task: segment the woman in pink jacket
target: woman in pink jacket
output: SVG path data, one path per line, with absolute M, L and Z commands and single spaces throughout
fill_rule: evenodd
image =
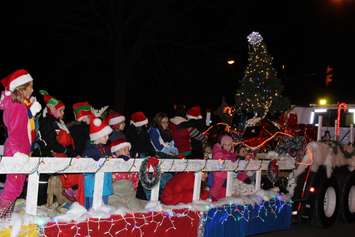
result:
M 228 136 L 229 135 L 225 135 L 221 137 L 220 142 L 215 144 L 213 147 L 212 154 L 212 158 L 216 160 L 228 160 L 235 161 L 236 157 L 236 155 L 234 151 L 233 141 L 232 137 Z M 226 190 L 225 183 L 226 185 L 227 173 L 223 171 L 221 172 L 213 172 L 213 181 L 210 192 L 211 197 L 213 201 L 217 201 L 225 197 Z
M 3 122 L 7 129 L 8 137 L 4 144 L 4 156 L 12 156 L 15 158 L 28 158 L 30 154 L 31 144 L 35 137 L 35 129 L 33 116 L 41 110 L 41 105 L 33 98 L 35 97 L 30 98 L 33 91 L 32 77 L 30 75 L 27 71 L 22 69 L 14 72 L 9 75 L 1 81 L 6 91 L 2 93 L 0 104 L 0 109 L 3 110 Z M 26 177 L 26 175 L 20 174 L 7 174 L 3 191 L 0 194 L 0 218 L 10 217 L 15 202 L 19 195 L 21 194 Z

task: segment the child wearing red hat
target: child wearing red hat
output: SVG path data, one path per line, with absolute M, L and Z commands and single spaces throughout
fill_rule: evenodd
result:
M 114 158 L 121 158 L 125 160 L 129 160 L 130 154 L 131 144 L 125 140 L 123 139 L 117 139 L 112 141 L 110 145 L 111 148 L 111 152 Z M 138 183 L 138 174 L 135 172 L 117 172 L 112 174 L 112 176 L 114 184 L 113 185 L 115 184 L 115 181 L 123 180 L 123 179 L 131 181 L 133 185 L 134 189 L 137 189 Z
M 62 157 L 75 157 L 76 155 L 74 151 L 74 141 L 72 137 L 68 128 L 63 120 L 65 111 L 65 106 L 63 102 L 50 95 L 46 90 L 40 90 L 40 92 L 43 96 L 43 99 L 46 104 L 46 108 L 40 121 L 40 128 L 41 137 L 44 142 L 40 145 L 45 146 L 44 151 L 49 151 L 49 154 L 45 156 Z M 55 179 L 59 178 L 62 184 L 62 187 L 56 187 L 59 189 L 65 189 L 63 190 L 58 190 L 59 192 L 63 192 L 64 196 L 69 200 L 62 199 L 58 201 L 59 205 L 65 204 L 63 202 L 71 201 L 75 201 L 81 199 L 75 194 L 80 194 L 73 191 L 72 188 L 77 189 L 79 185 L 78 181 L 80 174 L 65 174 L 57 176 L 51 176 L 49 179 L 49 184 L 56 182 Z M 49 201 L 48 205 L 51 205 L 51 201 Z M 84 202 L 82 197 L 81 203 Z
M 109 157 L 111 154 L 110 148 L 107 145 L 108 138 L 112 131 L 111 127 L 104 121 L 98 118 L 96 118 L 91 121 L 90 126 L 90 143 L 88 143 L 83 153 L 83 156 L 93 158 L 94 160 L 98 160 L 101 158 Z M 92 207 L 94 188 L 95 174 L 91 173 L 86 173 L 84 181 L 85 185 L 85 207 L 88 209 Z M 104 175 L 103 196 L 102 195 L 103 203 L 108 204 L 108 199 L 111 194 L 112 196 L 112 173 L 107 171 Z
M 126 132 L 127 141 L 129 141 L 130 142 L 132 146 L 131 153 L 133 157 L 144 157 L 152 155 L 155 155 L 155 150 L 150 141 L 150 138 L 148 132 L 148 120 L 143 112 L 136 112 L 131 115 L 131 120 Z
M 126 139 L 124 132 L 123 132 L 125 128 L 125 116 L 124 116 L 117 112 L 113 111 L 111 111 L 106 118 L 105 118 L 107 122 L 111 127 L 113 130 L 109 138 L 111 142 L 112 141 L 118 139 Z
M 35 128 L 34 117 L 41 109 L 40 104 L 30 97 L 33 91 L 33 80 L 30 74 L 25 70 L 21 69 L 12 73 L 2 80 L 1 82 L 5 88 L 5 92 L 2 92 L 0 103 L 0 109 L 3 110 L 3 120 L 7 130 L 8 136 L 4 144 L 4 156 L 12 156 L 15 158 L 28 158 L 31 151 L 31 145 L 35 138 Z M 16 200 L 22 192 L 26 177 L 26 175 L 20 174 L 7 174 L 3 190 L 0 194 L 0 218 L 10 217 Z
M 75 118 L 75 121 L 71 122 L 68 126 L 69 129 L 74 141 L 75 147 L 75 155 L 81 156 L 84 151 L 85 147 L 89 141 L 90 140 L 89 133 L 89 128 L 90 122 L 94 116 L 92 111 L 92 107 L 88 102 L 84 101 L 85 102 L 78 102 L 74 104 L 72 106 Z

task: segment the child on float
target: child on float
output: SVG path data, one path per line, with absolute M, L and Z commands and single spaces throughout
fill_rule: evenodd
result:
M 36 135 L 34 117 L 41 109 L 41 105 L 31 96 L 33 92 L 33 80 L 30 74 L 26 70 L 20 69 L 12 73 L 3 79 L 1 82 L 5 88 L 5 92 L 2 92 L 0 103 L 0 109 L 3 110 L 3 122 L 6 127 L 8 136 L 4 144 L 4 156 L 11 156 L 15 159 L 23 158 L 24 159 L 29 158 L 31 151 L 31 145 L 34 140 Z M 6 218 L 11 216 L 15 202 L 22 192 L 26 177 L 24 174 L 8 174 L 2 191 L 0 194 L 0 218 Z
M 251 171 L 239 171 L 237 175 L 237 179 L 245 183 L 246 184 L 251 184 L 255 178 L 255 172 Z M 246 160 L 250 159 L 248 156 L 249 154 L 246 146 L 242 144 L 238 144 L 235 149 L 237 154 L 237 160 Z
M 150 138 L 150 140 L 155 150 L 161 159 L 162 158 L 175 158 L 179 153 L 172 136 L 172 133 L 169 127 L 169 119 L 167 115 L 167 114 L 159 112 L 154 116 L 152 126 L 150 127 L 148 131 Z
M 74 103 L 72 107 L 73 109 L 75 119 L 76 120 L 71 122 L 68 126 L 69 129 L 74 141 L 75 147 L 75 155 L 80 157 L 83 153 L 86 146 L 90 139 L 89 133 L 89 126 L 91 121 L 94 117 L 92 110 L 92 107 L 88 102 L 84 101 L 85 102 L 80 102 Z
M 65 108 L 66 108 L 63 102 L 50 95 L 46 90 L 39 90 L 43 97 L 46 107 L 42 115 L 39 128 L 42 141 L 41 145 L 42 147 L 42 151 L 49 151 L 44 156 L 61 157 L 73 157 L 76 155 L 74 151 L 74 142 L 69 130 L 64 122 Z M 49 198 L 46 202 L 50 207 L 53 203 L 52 192 L 57 193 L 63 193 L 64 197 L 56 197 L 59 205 L 65 204 L 68 200 L 72 202 L 80 199 L 76 190 L 80 187 L 78 182 L 80 174 L 62 174 L 60 175 L 51 175 L 48 181 L 50 189 L 46 190 L 50 192 Z M 60 178 L 61 186 L 50 185 L 53 183 L 57 183 L 56 179 Z M 81 195 L 81 203 L 84 203 L 83 195 Z M 52 189 L 55 187 L 56 190 Z
M 124 133 L 125 125 L 125 116 L 124 116 L 117 112 L 113 111 L 111 111 L 105 119 L 110 126 L 113 130 L 113 131 L 110 136 L 109 139 L 111 141 L 118 139 L 122 139 L 126 140 L 126 137 Z
M 219 142 L 214 145 L 212 151 L 212 159 L 217 160 L 223 161 L 226 160 L 235 161 L 236 157 L 235 151 L 234 150 L 234 146 L 232 137 L 228 135 L 224 135 L 220 138 Z M 212 201 L 217 201 L 225 197 L 226 190 L 227 172 L 223 171 L 217 171 L 212 173 L 212 183 L 210 191 L 210 196 L 211 194 Z
M 131 144 L 125 140 L 123 139 L 117 139 L 112 141 L 110 145 L 111 147 L 111 151 L 113 158 L 115 158 L 122 159 L 126 161 L 130 159 L 130 154 Z M 112 173 L 113 186 L 115 183 L 115 181 L 123 180 L 123 179 L 131 181 L 134 188 L 136 191 L 138 184 L 138 174 L 135 172 L 114 172 L 116 173 Z
M 192 148 L 193 142 L 191 141 L 196 141 L 197 143 L 204 144 L 207 142 L 207 137 L 196 128 L 186 119 L 186 113 L 184 105 L 175 105 L 174 108 L 174 117 L 169 120 L 169 128 L 171 131 L 173 139 L 179 152 L 180 157 L 186 157 L 187 159 L 194 158 L 203 158 L 203 154 L 199 157 L 195 157 L 192 151 L 193 147 Z
M 92 120 L 90 127 L 90 141 L 87 145 L 82 156 L 92 158 L 97 161 L 101 158 L 108 158 L 111 154 L 110 148 L 107 144 L 109 136 L 112 131 L 111 127 L 104 121 L 98 118 Z M 85 206 L 88 210 L 92 207 L 93 201 L 93 197 L 95 181 L 95 173 L 87 173 L 84 175 L 85 191 Z M 110 195 L 112 195 L 112 172 L 105 172 L 104 177 L 103 191 L 102 198 L 104 204 L 108 204 L 108 200 Z

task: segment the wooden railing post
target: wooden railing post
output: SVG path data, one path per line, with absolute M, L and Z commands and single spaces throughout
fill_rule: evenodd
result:
M 103 194 L 104 176 L 105 173 L 103 172 L 97 172 L 95 175 L 95 180 L 93 198 L 93 202 L 92 207 L 93 209 L 97 209 L 99 207 L 103 204 L 102 196 Z
M 154 202 L 159 200 L 159 196 L 160 184 L 160 178 L 158 182 L 153 188 L 152 187 L 150 201 L 153 201 Z
M 226 197 L 231 197 L 233 192 L 233 179 L 235 178 L 234 176 L 234 172 L 232 171 L 228 171 L 227 173 L 227 177 L 226 192 Z
M 261 176 L 262 172 L 261 170 L 257 170 L 256 173 L 256 178 L 255 187 L 255 191 L 257 191 L 261 189 Z
M 202 176 L 202 172 L 195 172 L 194 186 L 193 195 L 193 201 L 198 201 L 200 199 L 201 183 Z
M 36 171 L 28 176 L 27 192 L 26 201 L 26 213 L 30 215 L 37 215 L 37 202 L 38 198 L 39 180 L 39 175 Z

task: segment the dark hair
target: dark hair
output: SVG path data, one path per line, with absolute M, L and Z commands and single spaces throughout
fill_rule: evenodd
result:
M 168 118 L 168 115 L 167 114 L 162 112 L 159 112 L 154 116 L 152 125 L 157 128 L 162 129 L 161 124 L 161 122 L 163 118 Z
M 239 153 L 242 148 L 245 148 L 245 145 L 241 144 L 238 144 L 235 148 L 236 152 Z
M 176 116 L 185 117 L 186 115 L 186 106 L 182 104 L 176 104 L 178 105 L 174 105 L 174 115 Z

